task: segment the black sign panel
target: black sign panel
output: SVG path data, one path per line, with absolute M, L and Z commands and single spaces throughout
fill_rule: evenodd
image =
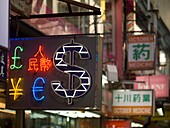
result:
M 0 47 L 0 79 L 1 81 L 5 81 L 6 83 L 7 73 L 7 49 Z
M 18 39 L 14 39 L 10 41 L 11 47 L 9 53 L 9 76 L 7 94 L 8 92 L 7 101 L 7 108 L 14 109 L 80 109 L 88 107 L 95 107 L 95 102 L 96 88 L 97 84 L 96 79 L 97 63 L 96 58 L 98 51 L 97 52 L 98 37 L 92 36 L 59 36 L 55 37 L 36 38 Z

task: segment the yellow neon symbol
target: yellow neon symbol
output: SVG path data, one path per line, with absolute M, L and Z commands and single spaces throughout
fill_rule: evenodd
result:
M 10 91 L 9 95 L 13 95 L 14 96 L 14 100 L 16 100 L 21 96 L 23 95 L 23 89 L 20 88 L 21 83 L 23 80 L 23 78 L 19 78 L 16 85 L 15 86 L 16 81 L 16 79 L 15 81 L 12 77 L 11 80 L 11 81 L 13 89 L 9 89 L 9 93 Z

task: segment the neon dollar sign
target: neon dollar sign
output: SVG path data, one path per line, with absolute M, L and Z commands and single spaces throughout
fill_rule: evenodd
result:
M 75 63 L 74 58 L 75 60 L 75 53 L 76 51 L 79 55 L 81 59 L 90 59 L 90 53 L 86 47 L 78 43 L 74 43 L 74 42 L 73 38 L 70 42 L 70 43 L 65 44 L 58 49 L 55 53 L 53 58 L 55 67 L 60 71 L 68 74 L 69 76 L 69 84 L 67 89 L 63 87 L 63 86 L 60 81 L 52 81 L 51 84 L 52 88 L 55 93 L 61 97 L 66 98 L 68 98 L 68 104 L 72 104 L 72 99 L 81 97 L 89 91 L 91 84 L 91 77 L 89 73 L 85 69 L 74 64 Z M 80 82 L 79 86 L 75 88 L 74 85 L 74 77 L 76 77 L 78 78 Z M 70 60 L 69 63 L 65 62 L 63 59 L 67 52 L 68 53 L 69 53 Z

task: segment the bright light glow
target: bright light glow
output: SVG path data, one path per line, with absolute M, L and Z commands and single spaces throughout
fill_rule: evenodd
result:
M 158 115 L 160 116 L 164 116 L 163 109 L 161 108 L 157 108 Z
M 25 110 L 25 114 L 31 114 L 31 110 Z
M 69 116 L 68 118 L 67 116 L 67 122 L 71 121 L 70 120 Z
M 0 93 L 6 92 L 5 91 L 5 89 L 0 88 Z
M 142 29 L 140 29 L 138 25 L 137 26 L 136 21 L 134 25 L 134 30 L 138 32 L 133 33 L 135 34 L 133 35 L 141 35 L 145 33 L 139 31 L 142 31 Z
M 101 7 L 100 7 L 102 12 L 102 16 L 101 17 L 102 21 L 105 21 L 106 20 L 106 16 L 105 11 L 106 4 L 105 0 L 101 0 L 100 3 Z
M 21 84 L 23 80 L 23 78 L 19 78 L 17 82 L 15 79 L 11 78 L 11 80 L 10 78 L 13 89 L 9 89 L 9 93 L 10 91 L 9 95 L 13 95 L 14 96 L 14 100 L 16 100 L 21 96 L 23 95 L 23 89 L 21 89 Z M 16 86 L 15 84 L 16 82 Z
M 38 113 L 34 113 L 29 116 L 33 119 L 39 118 L 44 119 L 42 118 L 47 118 L 47 116 L 43 114 Z
M 13 114 L 13 115 L 17 113 L 13 110 L 4 109 L 0 109 L 0 112 L 11 114 Z
M 108 83 L 108 81 L 106 75 L 102 75 L 102 87 L 104 87 L 104 85 Z
M 165 52 L 161 51 L 159 53 L 159 59 L 160 65 L 165 65 L 166 63 L 166 57 Z
M 5 108 L 5 103 L 1 103 L 0 101 L 0 108 Z
M 51 110 L 44 110 L 45 112 L 54 113 L 52 114 L 57 114 L 68 117 L 75 118 L 86 118 L 84 117 L 90 118 L 94 117 L 95 118 L 100 118 L 100 115 L 92 112 L 86 111 L 67 111 L 63 110 L 57 111 L 53 110 L 55 111 Z
M 132 122 L 131 125 L 131 127 L 143 127 L 143 125 L 141 124 Z

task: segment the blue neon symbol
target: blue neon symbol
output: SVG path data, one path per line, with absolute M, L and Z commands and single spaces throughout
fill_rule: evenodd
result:
M 41 93 L 44 92 L 44 86 L 46 83 L 44 78 L 40 77 L 38 77 L 34 82 L 34 84 L 32 88 L 32 90 L 33 96 L 36 101 L 41 101 L 46 97 L 44 96 L 40 96 Z

